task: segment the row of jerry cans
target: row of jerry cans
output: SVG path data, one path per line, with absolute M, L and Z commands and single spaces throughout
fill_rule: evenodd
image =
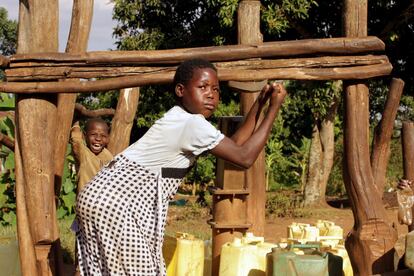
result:
M 334 247 L 341 243 L 343 244 L 343 229 L 337 225 L 333 222 L 324 220 L 317 220 L 316 224 L 310 225 L 312 224 L 298 223 L 293 223 L 287 228 L 288 232 L 288 240 L 292 242 L 300 243 L 319 242 L 323 243 L 324 245 Z
M 352 275 L 352 267 L 350 273 L 344 265 L 344 259 L 349 259 L 344 248 L 342 251 L 338 249 L 326 251 L 321 249 L 321 243 L 305 244 L 277 244 L 264 242 L 263 238 L 251 237 L 236 239 L 231 243 L 226 243 L 222 248 L 220 260 L 219 276 L 312 276 L 316 275 L 321 276 L 341 276 L 343 275 L 348 276 Z
M 267 275 L 294 276 L 319 275 L 323 276 L 342 275 L 349 276 L 353 275 L 351 266 L 347 267 L 346 263 L 349 259 L 345 249 L 340 246 L 326 250 L 321 249 L 321 243 L 307 244 L 286 244 L 282 243 L 278 244 L 265 242 L 263 237 L 257 237 L 248 232 L 243 238 L 235 238 L 234 241 L 224 244 L 221 251 L 219 274 L 221 276 L 263 276 Z M 167 267 L 167 276 L 179 276 L 183 275 L 196 276 L 211 276 L 211 241 L 204 242 L 190 235 L 178 233 L 177 237 L 166 236 L 164 243 L 163 252 Z

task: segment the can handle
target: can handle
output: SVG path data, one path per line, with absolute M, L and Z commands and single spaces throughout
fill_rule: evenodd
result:
M 320 250 L 320 244 L 289 244 L 287 248 L 290 250 L 293 250 L 294 248 L 303 249 L 315 249 Z

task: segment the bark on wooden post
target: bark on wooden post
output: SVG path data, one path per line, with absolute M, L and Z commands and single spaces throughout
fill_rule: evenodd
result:
M 28 212 L 25 200 L 25 190 L 22 160 L 21 154 L 19 149 L 18 136 L 18 131 L 16 131 L 15 134 L 16 143 L 14 152 L 15 156 L 15 168 L 16 190 L 16 205 L 17 227 L 18 238 L 19 248 L 19 252 L 21 272 L 23 276 L 32 275 L 36 275 L 37 271 L 36 256 L 35 250 L 30 229 L 29 228 L 30 223 L 28 215 Z
M 122 89 L 119 96 L 116 110 L 111 126 L 110 138 L 108 146 L 108 150 L 114 155 L 119 153 L 129 146 L 130 140 L 131 131 L 133 126 L 135 115 L 136 114 L 139 100 L 140 91 L 138 87 L 134 88 L 130 88 Z
M 414 184 L 414 122 L 410 121 L 404 121 L 402 128 L 402 140 L 403 162 L 403 170 L 404 174 L 403 178 L 412 181 Z M 408 226 L 409 231 L 414 231 L 414 223 Z M 414 206 L 412 209 L 414 213 Z
M 258 157 L 256 161 L 250 169 L 246 170 L 245 175 L 245 179 L 249 195 L 247 201 L 248 221 L 252 223 L 252 227 L 248 230 L 259 236 L 264 236 L 265 216 L 266 189 L 265 170 L 265 160 L 264 149 Z M 238 44 L 259 44 L 264 41 L 260 32 L 260 1 L 247 1 L 245 0 L 240 2 L 238 9 Z M 242 93 L 240 97 L 241 112 L 244 117 L 250 109 L 259 93 L 261 88 L 259 88 L 256 93 Z
M 59 239 L 56 224 L 56 208 L 54 198 L 54 152 L 56 121 L 56 96 L 40 94 L 34 97 L 30 96 L 18 96 L 16 100 L 16 123 L 18 135 L 18 146 L 20 153 L 17 157 L 16 164 L 21 164 L 21 177 L 16 177 L 16 185 L 20 187 L 17 196 L 21 197 L 16 200 L 20 205 L 23 216 L 26 209 L 28 219 L 19 218 L 18 235 L 27 235 L 18 239 L 25 240 L 26 247 L 20 248 L 22 270 L 29 275 L 52 275 L 60 270 L 56 266 L 59 262 L 51 251 L 52 245 Z M 46 3 L 38 0 L 31 1 L 20 1 L 19 11 L 18 48 L 18 53 L 51 52 L 56 52 L 58 48 L 58 0 L 50 0 Z M 36 259 L 36 271 L 34 271 L 31 246 L 28 245 L 29 240 L 28 234 L 23 228 L 29 229 L 34 248 Z M 24 252 L 27 248 L 30 252 Z
M 371 157 L 371 165 L 375 183 L 377 187 L 378 191 L 383 191 L 386 183 L 386 174 L 390 151 L 390 144 L 393 131 L 394 123 L 398 109 L 400 105 L 400 101 L 404 86 L 404 80 L 393 78 L 390 87 L 381 120 L 374 133 L 373 146 Z
M 77 93 L 61 93 L 58 95 L 57 108 L 58 124 L 56 132 L 55 163 L 55 186 L 56 194 L 59 194 L 61 185 L 65 157 L 71 124 L 72 123 Z M 93 7 L 93 0 L 74 0 L 73 5 L 71 26 L 66 49 L 66 53 L 82 53 L 87 51 L 88 42 L 92 19 Z
M 216 181 L 215 185 L 217 189 L 212 191 L 213 203 L 213 220 L 208 223 L 212 226 L 212 275 L 215 276 L 219 275 L 220 266 L 221 248 L 225 243 L 233 241 L 235 237 L 241 237 L 252 224 L 248 222 L 247 207 L 247 199 L 248 191 L 246 187 L 244 170 L 228 162 L 221 159 L 217 159 L 216 174 Z M 243 116 L 235 116 L 233 117 L 221 117 L 219 123 L 219 128 L 223 134 L 229 137 L 233 135 L 242 122 Z
M 345 244 L 349 254 L 354 271 L 357 275 L 370 275 L 393 270 L 394 246 L 397 239 L 397 232 L 387 221 L 385 210 L 381 200 L 382 192 L 377 190 L 371 168 L 369 149 L 369 93 L 367 85 L 362 82 L 344 82 L 345 117 L 344 140 L 344 179 L 354 216 L 355 224 L 348 236 Z M 367 36 L 367 1 L 345 0 L 344 5 L 344 27 L 345 35 L 349 37 Z

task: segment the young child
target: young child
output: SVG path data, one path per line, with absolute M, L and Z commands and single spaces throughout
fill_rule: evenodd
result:
M 143 137 L 114 158 L 85 188 L 78 197 L 77 206 L 77 214 L 80 228 L 77 234 L 81 275 L 165 275 L 165 267 L 162 255 L 162 246 L 169 199 L 175 194 L 180 183 L 197 156 L 206 151 L 242 167 L 247 168 L 251 166 L 265 145 L 278 111 L 286 95 L 284 87 L 280 84 L 273 84 L 265 86 L 237 132 L 231 137 L 226 137 L 207 121 L 219 104 L 220 91 L 216 68 L 208 60 L 194 59 L 183 62 L 177 69 L 174 79 L 175 94 L 178 98 L 178 104 L 171 109 L 149 129 Z M 267 102 L 270 102 L 266 113 L 260 124 L 259 117 Z
M 76 162 L 77 180 L 77 195 L 84 188 L 85 184 L 91 180 L 103 166 L 113 159 L 113 155 L 106 148 L 109 141 L 109 128 L 106 122 L 99 118 L 93 118 L 86 121 L 85 132 L 85 140 L 83 134 L 78 122 L 75 123 L 71 131 L 71 142 Z

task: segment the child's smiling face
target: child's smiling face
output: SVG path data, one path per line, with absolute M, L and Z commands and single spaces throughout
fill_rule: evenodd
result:
M 86 131 L 85 139 L 88 147 L 95 155 L 98 155 L 107 145 L 109 141 L 109 133 L 108 126 L 105 124 L 97 122 L 92 122 Z
M 194 70 L 193 75 L 191 79 L 188 83 L 184 84 L 177 84 L 175 91 L 177 95 L 181 100 L 181 103 L 186 110 L 191 113 L 196 114 L 202 114 L 206 118 L 210 117 L 216 109 L 218 105 L 220 96 L 220 92 L 219 83 L 218 79 L 217 74 L 213 69 L 209 68 L 198 68 Z

